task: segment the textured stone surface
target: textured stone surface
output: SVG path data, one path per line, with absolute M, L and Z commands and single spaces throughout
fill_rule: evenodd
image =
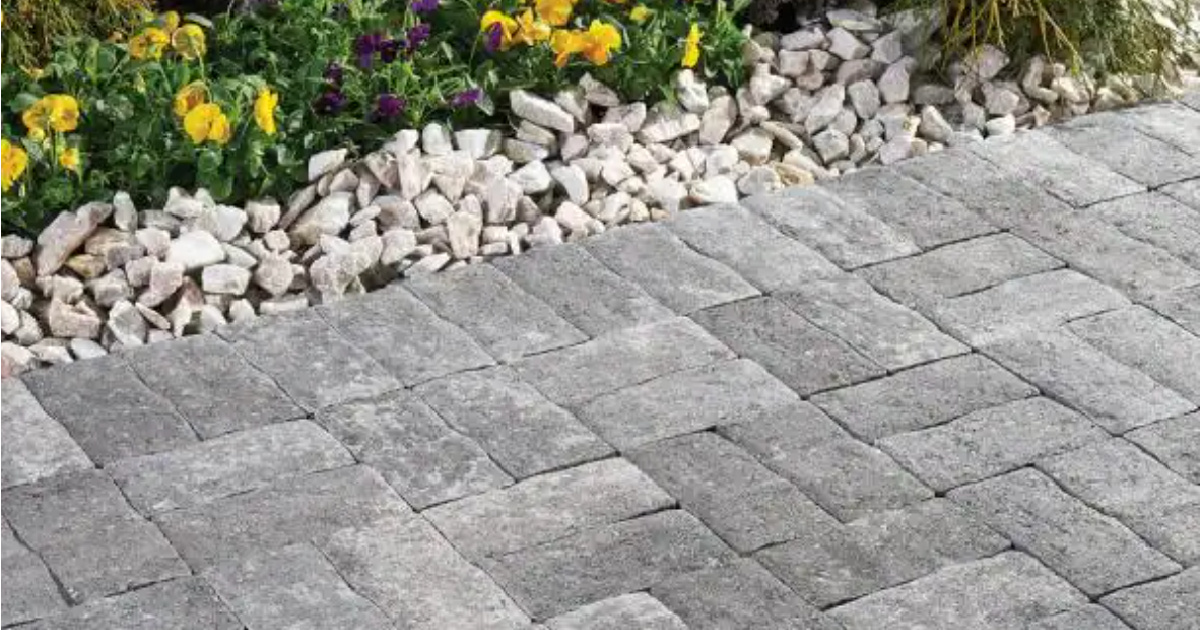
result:
M 1156 628 L 1169 628 L 1179 630 L 1195 630 L 1200 627 L 1200 580 L 1200 567 L 1195 567 L 1166 579 L 1135 586 L 1112 594 L 1100 600 L 1103 605 L 1113 610 L 1137 630 L 1148 630 Z
M 1171 254 L 1193 268 L 1200 268 L 1200 209 L 1194 209 L 1170 196 L 1157 192 L 1146 193 L 1100 203 L 1087 209 L 1086 214 L 1110 224 L 1129 236 L 1149 243 Z
M 93 601 L 71 609 L 49 619 L 25 627 L 38 630 L 83 630 L 106 629 L 137 630 L 160 630 L 168 627 L 174 630 L 242 630 L 243 626 L 209 585 L 202 578 L 185 577 L 151 585 L 131 592 Z
M 5 626 L 34 620 L 49 616 L 67 606 L 54 580 L 42 560 L 16 539 L 6 523 L 2 527 L 2 539 L 0 545 L 2 552 L 2 570 L 6 586 L 0 623 Z
M 1124 437 L 1137 444 L 1152 454 L 1156 458 L 1195 484 L 1200 484 L 1200 412 L 1176 418 L 1161 421 L 1128 433 Z
M 43 478 L 62 472 L 90 468 L 92 464 L 88 457 L 72 439 L 62 425 L 49 417 L 24 384 L 16 379 L 5 380 L 2 402 L 2 471 L 4 488 L 35 482 Z
M 1118 113 L 1126 122 L 1144 133 L 1169 143 L 1194 156 L 1200 156 L 1200 132 L 1196 130 L 1200 125 L 1200 111 L 1196 111 L 1194 105 L 1190 110 L 1181 103 L 1159 103 L 1129 109 Z M 1194 104 L 1196 99 L 1194 90 L 1185 101 L 1190 104 Z
M 1196 287 L 1157 296 L 1147 302 L 1151 309 L 1186 329 L 1193 334 L 1200 336 L 1200 284 Z
M 1137 369 L 1187 397 L 1193 402 L 1200 402 L 1200 338 L 1147 309 L 1135 307 L 1106 313 L 1072 322 L 1069 327 L 1072 332 L 1118 361 Z
M 636 628 L 646 630 L 689 630 L 678 616 L 653 597 L 645 593 L 638 592 L 601 600 L 548 620 L 545 625 L 548 630 L 624 630 L 628 628 Z
M 1122 133 L 1114 129 L 1113 121 L 1107 119 L 1111 116 L 1119 120 L 1128 117 L 1119 113 L 1102 113 L 1098 115 L 1079 118 L 1064 125 L 1046 130 L 1047 134 L 1073 151 L 1103 164 L 1115 171 L 1141 184 L 1152 188 L 1200 176 L 1200 161 L 1166 141 L 1135 131 Z
M 1046 618 L 1029 626 L 1029 630 L 1129 630 L 1129 627 L 1122 622 L 1107 609 L 1099 605 L 1092 604 L 1069 610 Z

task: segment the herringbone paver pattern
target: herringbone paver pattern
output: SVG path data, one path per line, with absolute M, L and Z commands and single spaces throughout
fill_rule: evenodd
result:
M 402 283 L 383 292 L 198 338 L 39 372 L 3 384 L 3 625 L 34 629 L 224 629 L 873 630 L 1195 630 L 1200 627 L 1200 130 L 1200 112 L 1160 103 L 846 177 L 834 184 L 685 212 L 672 222 L 619 229 L 589 241 Z

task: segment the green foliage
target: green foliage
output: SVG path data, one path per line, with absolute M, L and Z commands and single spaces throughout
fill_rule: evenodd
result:
M 38 67 L 51 57 L 54 42 L 67 38 L 87 35 L 103 39 L 115 32 L 125 32 L 139 23 L 152 5 L 151 0 L 2 0 L 4 37 L 3 60 L 6 66 Z

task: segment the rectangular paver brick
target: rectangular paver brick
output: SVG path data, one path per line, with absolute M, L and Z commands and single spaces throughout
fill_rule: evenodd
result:
M 481 561 L 481 566 L 526 610 L 536 619 L 552 617 L 590 602 L 616 595 L 645 589 L 674 575 L 728 563 L 737 557 L 724 543 L 692 516 L 680 510 L 671 510 L 592 529 L 516 553 Z
M 611 458 L 529 478 L 511 487 L 475 496 L 432 508 L 423 514 L 458 548 L 469 558 L 503 555 L 600 526 L 671 507 L 675 500 L 634 465 L 623 459 Z
M 1103 439 L 1107 434 L 1078 413 L 1046 398 L 1036 397 L 1012 402 L 971 413 L 947 424 L 923 430 L 890 436 L 879 441 L 881 447 L 926 483 L 940 491 L 976 481 L 1033 463 L 1037 459 Z
M 1086 598 L 1069 584 L 1029 556 L 1015 551 L 970 563 L 947 567 L 936 573 L 906 584 L 870 595 L 831 610 L 829 614 L 844 625 L 847 630 L 919 630 L 927 628 L 953 628 L 957 630 L 988 630 L 1026 627 L 1031 623 L 1086 603 Z
M 368 295 L 358 296 L 319 308 L 318 312 L 344 337 L 367 353 L 406 386 L 460 371 L 494 365 L 494 360 L 469 335 L 457 326 L 439 317 L 427 306 L 407 291 L 392 286 Z
M 841 267 L 850 269 L 919 253 L 920 249 L 910 238 L 859 208 L 845 203 L 829 192 L 815 187 L 798 187 L 776 193 L 752 196 L 741 201 L 742 205 L 757 213 L 785 234 L 807 244 Z
M 949 498 L 965 507 L 993 528 L 1013 540 L 1017 547 L 1037 558 L 1090 596 L 1097 596 L 1123 587 L 1175 573 L 1181 569 L 1179 565 L 1148 545 L 1119 521 L 1094 510 L 1062 490 L 1043 473 L 1026 468 L 951 491 Z
M 6 522 L 2 527 L 2 540 L 0 544 L 2 551 L 2 571 L 4 582 L 3 606 L 0 610 L 0 621 L 5 627 L 46 617 L 66 608 L 67 604 L 60 593 L 56 583 L 41 559 L 16 539 Z
M 411 510 L 377 472 L 366 466 L 356 465 L 277 481 L 268 487 L 189 508 L 156 515 L 154 520 L 184 559 L 195 569 L 236 560 L 255 553 L 309 540 L 322 540 L 337 530 L 386 518 L 402 518 L 411 514 Z
M 579 418 L 620 451 L 644 444 L 725 424 L 752 422 L 758 418 L 769 417 L 801 399 L 791 390 L 752 361 L 739 360 L 719 363 L 671 374 L 598 397 L 581 406 L 578 411 Z
M 1175 630 L 1196 630 L 1200 628 L 1200 565 L 1171 577 L 1126 589 L 1109 595 L 1101 600 L 1101 604 L 1113 610 L 1136 630 L 1170 629 Z
M 482 571 L 469 563 L 422 518 L 400 521 L 389 519 L 366 526 L 341 530 L 320 547 L 353 589 L 382 608 L 396 626 L 415 630 L 474 629 L 505 630 L 529 627 L 529 619 L 503 590 Z
M 1127 306 L 1130 302 L 1117 291 L 1073 270 L 1064 269 L 1014 279 L 987 290 L 946 300 L 934 306 L 931 311 L 934 320 L 960 338 L 974 345 L 988 344 L 1008 337 L 1043 329 L 1054 328 L 1069 320 Z
M 259 318 L 248 324 L 231 326 L 222 333 L 244 357 L 278 383 L 292 399 L 309 409 L 316 409 L 357 398 L 368 397 L 399 388 L 401 384 L 370 356 L 350 343 L 322 319 L 316 310 L 311 309 L 273 317 Z
M 1118 112 L 1076 118 L 1066 124 L 1047 128 L 1045 132 L 1075 152 L 1102 163 L 1117 172 L 1143 185 L 1154 187 L 1200 176 L 1200 160 L 1166 141 L 1139 132 L 1136 118 Z M 1136 121 L 1128 125 L 1127 120 Z
M 428 406 L 408 392 L 396 392 L 370 400 L 359 401 L 323 410 L 316 418 L 354 454 L 354 458 L 377 469 L 406 502 L 418 509 L 511 484 L 513 479 L 493 462 L 478 444 L 447 426 Z
M 514 368 L 522 379 L 538 388 L 551 400 L 561 405 L 577 405 L 605 393 L 624 387 L 647 381 L 667 373 L 684 370 L 735 357 L 731 351 L 693 322 L 684 317 L 614 332 L 577 346 L 525 359 L 514 364 Z
M 24 627 L 24 630 L 179 630 L 243 630 L 243 626 L 205 581 L 197 577 L 185 577 L 151 585 L 134 591 L 86 603 L 44 621 Z
M 771 292 L 796 286 L 816 278 L 841 275 L 841 269 L 804 244 L 779 232 L 762 218 L 741 206 L 729 204 L 718 204 L 687 210 L 665 224 L 675 234 L 700 253 L 726 264 L 763 292 Z
M 91 468 L 92 463 L 80 447 L 71 438 L 64 427 L 49 416 L 20 379 L 5 379 L 1 406 L 2 428 L 2 484 L 4 488 L 31 483 L 61 472 Z
M 145 515 L 198 505 L 220 498 L 264 487 L 274 480 L 354 464 L 353 458 L 334 438 L 308 419 L 262 427 L 223 436 L 174 451 L 121 460 L 108 468 L 132 504 Z
M 1100 203 L 1086 209 L 1086 215 L 1096 217 L 1116 227 L 1129 236 L 1149 243 L 1173 255 L 1193 268 L 1200 268 L 1200 211 L 1189 207 L 1173 197 L 1157 192 L 1150 192 Z
M 586 605 L 546 621 L 545 626 L 548 630 L 625 630 L 631 628 L 646 630 L 689 630 L 682 620 L 673 612 L 652 596 L 643 592 L 638 592 L 609 598 Z
M 1200 412 L 1176 418 L 1164 420 L 1128 433 L 1124 437 L 1137 444 L 1193 483 L 1200 485 Z
M 1171 320 L 1195 335 L 1200 336 L 1200 286 L 1188 289 L 1184 289 L 1161 295 L 1147 301 L 1147 305 L 1154 311 Z
M 811 400 L 857 436 L 872 443 L 882 437 L 938 425 L 975 411 L 1037 394 L 1038 390 L 984 357 L 974 354 L 948 359 L 902 371 L 887 377 L 845 388 L 816 394 Z
M 845 341 L 815 326 L 775 298 L 760 298 L 722 306 L 696 313 L 692 318 L 739 354 L 754 361 L 802 395 L 868 380 L 885 374 L 885 370 L 861 354 Z
M 1200 210 L 1200 178 L 1191 180 L 1170 185 L 1160 188 L 1158 192 L 1169 195 L 1184 204 L 1195 210 Z
M 1145 373 L 1189 398 L 1192 402 L 1200 403 L 1200 338 L 1145 308 L 1135 307 L 1102 314 L 1073 322 L 1069 326 L 1071 331 L 1117 360 Z
M 126 457 L 168 450 L 196 442 L 196 434 L 168 400 L 147 388 L 121 356 L 111 355 L 30 373 L 23 377 L 30 391 L 49 415 L 63 424 L 72 437 L 94 462 L 101 465 Z
M 609 270 L 578 244 L 566 243 L 559 246 L 536 248 L 520 256 L 497 258 L 492 264 L 511 278 L 522 288 L 548 304 L 560 315 L 592 337 L 612 331 L 671 318 L 673 313 L 636 285 Z
M 1090 604 L 1051 616 L 1029 626 L 1029 630 L 1131 630 L 1123 622 L 1107 609 L 1099 605 Z
M 838 523 L 787 481 L 758 462 L 752 456 L 728 441 L 709 431 L 658 442 L 634 451 L 626 455 L 679 501 L 682 508 L 694 514 L 739 552 L 749 552 L 769 544 L 792 539 L 810 530 L 835 528 Z
M 1179 103 L 1159 103 L 1123 110 L 1120 114 L 1142 132 L 1172 144 L 1191 155 L 1200 157 L 1200 112 Z
M 758 295 L 758 291 L 725 265 L 695 252 L 662 225 L 646 224 L 626 227 L 608 231 L 604 235 L 585 241 L 584 246 L 602 263 L 623 277 L 642 287 L 645 291 L 679 314 L 688 314 L 701 309 Z

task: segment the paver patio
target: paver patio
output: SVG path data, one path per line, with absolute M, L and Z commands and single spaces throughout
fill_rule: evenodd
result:
M 1200 150 L 1194 131 L 1200 112 L 1177 102 L 1112 113 L 846 177 L 834 183 L 684 213 L 672 222 L 617 229 L 598 238 L 399 283 L 384 291 L 195 338 L 28 374 L 3 384 L 3 625 L 33 629 L 455 629 L 1196 630 L 1200 627 Z

